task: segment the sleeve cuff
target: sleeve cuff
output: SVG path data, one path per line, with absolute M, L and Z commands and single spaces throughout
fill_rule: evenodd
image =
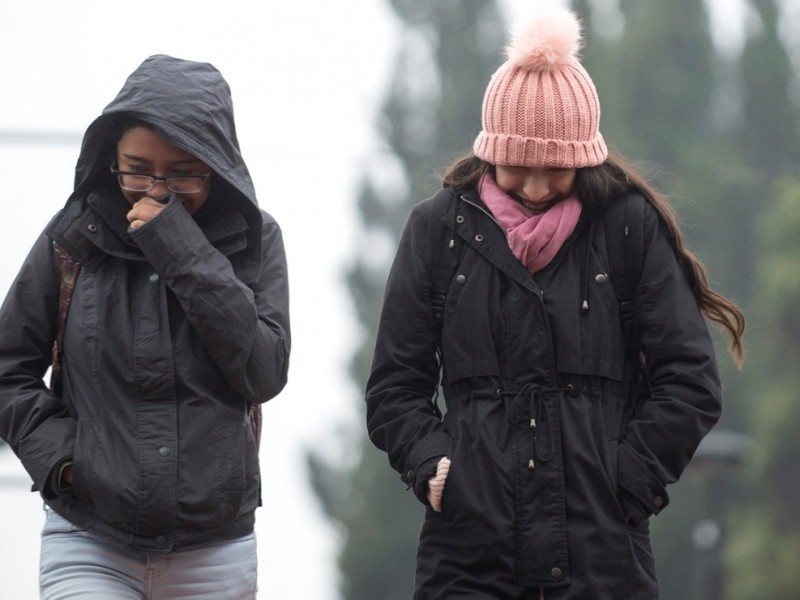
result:
M 417 469 L 414 480 L 410 487 L 413 487 L 414 494 L 418 498 L 420 502 L 426 505 L 428 504 L 427 497 L 429 488 L 428 481 L 436 475 L 437 466 L 442 457 L 440 456 L 428 460 Z
M 669 497 L 666 489 L 650 472 L 646 467 L 626 445 L 620 444 L 618 451 L 618 485 L 626 494 L 619 497 L 623 500 L 627 500 L 628 507 L 635 506 L 640 514 L 645 518 L 658 513 L 669 504 Z M 634 518 L 637 515 L 626 515 Z
M 417 477 L 417 470 L 424 464 L 433 459 L 437 461 L 442 457 L 447 455 L 451 444 L 451 436 L 446 432 L 442 430 L 435 432 L 420 440 L 416 443 L 405 462 L 406 468 L 401 474 L 402 481 L 412 488 Z M 433 473 L 435 473 L 435 462 L 434 464 Z
M 53 469 L 49 484 L 50 491 L 52 496 L 60 495 L 71 490 L 72 486 L 66 483 L 63 478 L 65 470 L 69 467 L 73 465 L 73 458 L 67 458 L 62 461 Z

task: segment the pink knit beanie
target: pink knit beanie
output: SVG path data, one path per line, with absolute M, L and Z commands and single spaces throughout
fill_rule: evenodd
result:
M 507 50 L 507 60 L 492 76 L 483 101 L 482 130 L 475 141 L 473 149 L 476 156 L 492 164 L 511 166 L 577 168 L 600 165 L 607 156 L 607 147 L 599 130 L 600 108 L 596 90 L 590 76 L 578 61 L 577 55 L 582 43 L 580 25 L 574 13 L 565 9 L 551 10 L 538 15 L 522 27 L 515 30 Z

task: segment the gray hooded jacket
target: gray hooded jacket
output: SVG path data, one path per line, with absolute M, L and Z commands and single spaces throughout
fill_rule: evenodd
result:
M 247 402 L 262 403 L 277 395 L 286 383 L 290 343 L 286 263 L 280 227 L 258 207 L 252 182 L 239 150 L 229 86 L 213 66 L 160 55 L 148 58 L 128 79 L 118 96 L 87 129 L 77 165 L 74 192 L 34 245 L 0 310 L 0 435 L 11 445 L 50 507 L 84 530 L 134 549 L 162 552 L 238 537 L 253 531 L 254 511 L 260 502 L 260 478 L 256 443 L 247 418 Z M 125 216 L 129 207 L 109 169 L 124 116 L 146 121 L 166 141 L 204 160 L 213 170 L 210 198 L 192 215 L 173 199 L 155 219 L 130 232 Z M 43 382 L 57 328 L 59 283 L 54 272 L 52 241 L 56 240 L 82 265 L 65 328 L 61 395 L 54 394 Z M 62 493 L 53 487 L 55 469 L 67 459 L 73 459 L 73 488 Z

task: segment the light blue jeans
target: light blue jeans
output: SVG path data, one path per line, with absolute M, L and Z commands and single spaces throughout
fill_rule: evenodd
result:
M 42 535 L 40 570 L 40 591 L 42 600 L 255 600 L 257 585 L 257 561 L 255 534 L 218 544 L 161 555 L 135 554 L 91 536 L 48 508 Z

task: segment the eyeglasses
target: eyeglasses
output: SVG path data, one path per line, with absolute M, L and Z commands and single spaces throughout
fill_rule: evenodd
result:
M 211 172 L 204 174 L 188 176 L 156 176 L 118 170 L 112 165 L 110 170 L 117 178 L 121 187 L 126 190 L 136 192 L 147 192 L 154 188 L 158 181 L 163 181 L 169 191 L 176 193 L 189 194 L 198 192 L 202 190 L 205 181 L 211 174 Z

